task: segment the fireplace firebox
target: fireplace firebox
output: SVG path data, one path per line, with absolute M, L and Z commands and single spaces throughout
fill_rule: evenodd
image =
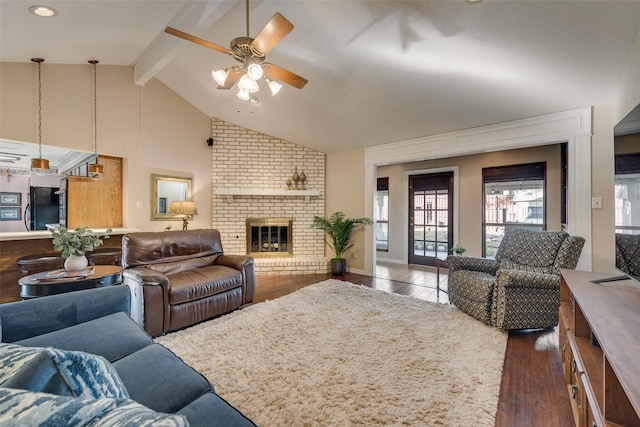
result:
M 247 232 L 247 254 L 254 257 L 288 257 L 293 256 L 292 228 L 293 220 L 290 218 L 250 218 L 246 220 Z

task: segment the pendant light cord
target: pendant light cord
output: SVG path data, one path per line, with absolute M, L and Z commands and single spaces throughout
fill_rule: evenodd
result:
M 41 140 L 42 134 L 42 96 L 41 73 L 41 67 L 42 59 L 37 61 L 38 69 L 38 136 L 39 154 L 39 158 L 42 159 L 42 144 Z
M 94 150 L 96 157 L 96 164 L 97 162 L 97 154 L 98 156 L 97 147 L 97 69 L 96 64 L 99 62 L 96 60 L 92 60 L 88 61 L 93 65 L 93 87 L 94 91 L 93 96 L 94 112 Z
M 31 61 L 37 63 L 38 83 L 37 89 L 38 95 L 38 137 L 39 155 L 39 159 L 42 159 L 42 93 L 41 70 L 41 65 L 44 60 L 43 58 L 31 58 Z
M 103 172 L 103 167 L 98 162 L 98 152 L 97 121 L 97 64 L 100 62 L 97 60 L 90 60 L 88 61 L 93 67 L 93 112 L 94 126 L 93 131 L 94 153 L 95 157 L 94 162 L 88 165 L 88 171 L 87 175 L 94 179 L 100 179 Z
M 249 24 L 249 0 L 246 0 L 246 37 L 250 37 L 249 32 L 250 31 Z

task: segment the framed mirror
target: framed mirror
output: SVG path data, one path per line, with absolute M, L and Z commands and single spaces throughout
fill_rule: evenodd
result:
M 189 178 L 163 175 L 151 174 L 151 220 L 170 220 L 183 221 L 183 215 L 173 215 L 168 213 L 172 202 L 177 201 L 192 201 L 192 189 L 193 179 Z

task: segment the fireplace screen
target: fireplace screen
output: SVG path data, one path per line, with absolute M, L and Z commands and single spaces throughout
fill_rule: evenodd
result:
M 276 256 L 281 257 L 293 255 L 292 246 L 292 219 L 257 219 L 247 219 L 247 252 L 249 256 L 260 257 Z

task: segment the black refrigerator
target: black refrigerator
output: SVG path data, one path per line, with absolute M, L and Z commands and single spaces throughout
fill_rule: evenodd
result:
M 29 220 L 28 230 L 47 230 L 46 224 L 59 224 L 59 212 L 60 212 L 58 188 L 42 187 L 35 187 L 31 186 L 29 196 L 29 204 L 26 209 L 25 218 L 25 226 L 27 223 L 27 217 Z

